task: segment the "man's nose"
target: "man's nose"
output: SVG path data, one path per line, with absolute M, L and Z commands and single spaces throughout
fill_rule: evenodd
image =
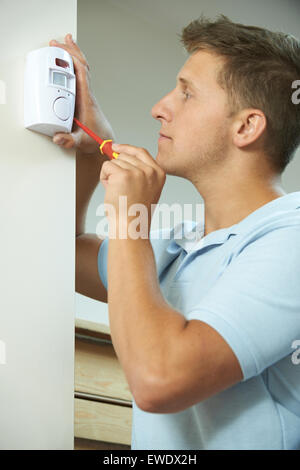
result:
M 154 105 L 151 111 L 151 114 L 153 118 L 158 120 L 163 119 L 169 121 L 171 118 L 171 114 L 170 97 L 170 93 L 165 96 L 157 103 Z

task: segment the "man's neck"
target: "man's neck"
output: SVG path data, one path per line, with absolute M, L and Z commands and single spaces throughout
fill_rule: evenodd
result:
M 264 205 L 273 200 L 286 194 L 281 186 L 281 179 L 278 177 L 268 181 L 248 180 L 243 182 L 242 184 L 229 181 L 222 185 L 218 186 L 211 185 L 211 189 L 205 193 L 199 191 L 204 200 L 205 208 L 205 235 L 222 228 L 226 228 L 236 224 L 253 212 Z

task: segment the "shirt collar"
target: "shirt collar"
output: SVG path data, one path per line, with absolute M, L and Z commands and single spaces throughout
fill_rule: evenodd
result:
M 180 247 L 184 249 L 188 253 L 193 252 L 199 250 L 205 246 L 224 243 L 231 235 L 235 235 L 237 233 L 236 229 L 236 225 L 226 228 L 220 229 L 210 233 L 204 237 L 204 222 L 203 220 L 198 223 L 191 221 L 185 221 L 177 225 L 174 229 L 174 238 L 171 243 L 168 250 L 172 252 Z
M 204 231 L 204 220 L 201 220 L 198 224 L 194 221 L 184 221 L 174 227 L 174 237 L 168 249 L 170 253 L 178 250 L 178 248 L 182 248 L 188 253 L 197 251 L 207 246 L 212 245 L 222 244 L 228 240 L 231 236 L 247 231 L 254 224 L 270 216 L 277 215 L 278 212 L 300 208 L 300 191 L 281 196 L 267 203 L 254 211 L 237 224 L 214 231 L 203 237 Z

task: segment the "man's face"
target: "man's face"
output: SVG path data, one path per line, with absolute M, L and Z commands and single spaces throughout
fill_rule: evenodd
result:
M 158 153 L 156 159 L 157 163 L 169 174 L 185 177 L 192 180 L 196 172 L 202 169 L 207 169 L 213 164 L 223 162 L 228 152 L 229 136 L 229 111 L 226 92 L 218 85 L 216 79 L 218 71 L 224 60 L 205 51 L 196 51 L 187 61 L 178 74 L 176 87 L 156 104 L 152 109 L 152 116 L 161 122 L 160 137 L 158 143 Z

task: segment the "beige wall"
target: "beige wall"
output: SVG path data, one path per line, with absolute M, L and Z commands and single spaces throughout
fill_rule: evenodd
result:
M 33 0 L 1 0 L 0 33 L 1 52 L 0 59 L 0 80 L 5 83 L 6 95 L 0 102 L 1 149 L 0 158 L 0 211 L 1 215 L 0 250 L 0 341 L 5 345 L 6 361 L 0 361 L 0 449 L 73 449 L 74 313 L 75 306 L 74 283 L 75 166 L 74 151 L 63 151 L 52 143 L 51 138 L 23 129 L 23 80 L 25 57 L 29 51 L 46 46 L 51 38 L 61 39 L 69 31 L 76 37 L 76 0 L 57 1 Z
M 227 15 L 234 21 L 285 31 L 300 37 L 300 2 L 295 0 L 228 0 L 136 0 L 78 0 L 78 40 L 81 47 L 85 51 L 91 67 L 93 88 L 100 104 L 113 125 L 119 143 L 129 143 L 147 148 L 152 155 L 156 155 L 159 124 L 150 115 L 151 107 L 175 85 L 175 77 L 186 59 L 177 35 L 189 21 L 196 18 L 202 13 L 212 17 L 221 13 Z M 201 197 L 189 182 L 177 177 L 168 176 L 160 201 L 171 204 L 177 202 L 195 204 L 201 202 Z M 106 306 L 76 294 L 76 315 L 96 321 L 108 321 Z M 300 150 L 283 175 L 283 185 L 286 192 L 300 190 Z M 96 214 L 97 207 L 104 199 L 104 188 L 99 184 L 90 203 L 86 226 L 86 231 L 95 232 L 100 218 Z

